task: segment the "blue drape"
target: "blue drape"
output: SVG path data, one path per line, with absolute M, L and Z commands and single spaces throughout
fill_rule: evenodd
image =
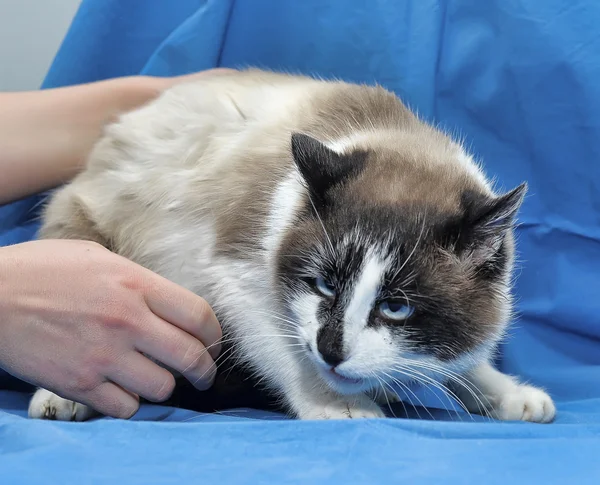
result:
M 502 349 L 499 366 L 547 388 L 558 402 L 558 418 L 553 425 L 451 421 L 445 413 L 436 413 L 437 421 L 392 419 L 385 422 L 302 423 L 277 419 L 276 415 L 243 410 L 231 415 L 207 415 L 149 406 L 131 423 L 106 419 L 81 425 L 27 421 L 23 418 L 27 395 L 13 391 L 0 391 L 0 468 L 3 483 L 31 483 L 43 476 L 46 483 L 179 483 L 195 480 L 235 483 L 444 483 L 504 483 L 508 480 L 555 483 L 598 483 L 600 469 L 595 458 L 600 445 L 600 191 L 600 49 L 600 4 L 592 0 L 405 0 L 177 0 L 84 0 L 42 87 L 60 86 L 137 73 L 161 75 L 181 74 L 215 66 L 238 67 L 250 65 L 381 84 L 396 92 L 424 117 L 463 137 L 502 188 L 510 188 L 527 179 L 531 187 L 519 219 L 518 317 Z M 8 244 L 34 238 L 39 197 L 0 208 L 0 244 Z

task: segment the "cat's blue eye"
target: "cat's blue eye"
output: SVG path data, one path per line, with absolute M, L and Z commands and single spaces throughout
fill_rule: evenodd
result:
M 320 275 L 319 277 L 315 278 L 315 286 L 318 291 L 323 295 L 329 298 L 335 297 L 335 288 L 331 282 Z
M 401 301 L 390 300 L 386 300 L 379 305 L 379 311 L 381 315 L 388 319 L 393 320 L 401 321 L 406 319 L 410 317 L 414 311 L 413 307 Z

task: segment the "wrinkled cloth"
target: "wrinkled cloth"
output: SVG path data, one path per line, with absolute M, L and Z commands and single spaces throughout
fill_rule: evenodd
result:
M 0 379 L 0 482 L 8 484 L 49 484 L 250 483 L 407 483 L 414 484 L 599 483 L 600 415 L 600 121 L 600 4 L 592 0 L 485 0 L 327 0 L 177 0 L 84 0 L 42 87 L 47 88 L 133 74 L 176 75 L 216 66 L 231 67 L 254 66 L 383 85 L 399 94 L 420 116 L 463 138 L 500 189 L 509 189 L 526 180 L 531 188 L 519 217 L 518 239 L 519 259 L 516 275 L 517 317 L 497 361 L 500 367 L 550 391 L 559 411 L 554 424 L 501 423 L 433 409 L 441 403 L 431 398 L 431 417 L 422 408 L 417 417 L 371 421 L 301 422 L 263 411 L 242 409 L 216 414 L 203 414 L 181 409 L 145 405 L 134 419 L 126 422 L 105 418 L 83 424 L 32 421 L 25 418 L 29 390 L 6 376 Z M 34 239 L 41 200 L 40 195 L 0 208 L 0 245 Z

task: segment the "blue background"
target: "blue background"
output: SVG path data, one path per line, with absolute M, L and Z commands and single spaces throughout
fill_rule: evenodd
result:
M 519 314 L 498 365 L 548 389 L 557 401 L 558 415 L 555 424 L 493 423 L 482 420 L 451 420 L 447 414 L 433 411 L 436 420 L 403 419 L 314 423 L 285 420 L 274 414 L 241 410 L 214 416 L 160 407 L 145 407 L 133 421 L 101 420 L 83 424 L 28 421 L 24 418 L 28 394 L 18 391 L 19 384 L 5 377 L 0 394 L 0 482 L 10 484 L 48 483 L 135 484 L 204 482 L 235 483 L 475 483 L 477 479 L 485 483 L 600 483 L 600 413 L 600 160 L 600 3 L 593 0 L 336 0 L 176 0 L 84 0 L 42 87 L 60 86 L 137 73 L 164 75 L 181 74 L 215 66 L 238 67 L 250 65 L 337 77 L 356 82 L 378 82 L 396 92 L 424 117 L 463 137 L 501 187 L 510 188 L 527 179 L 531 189 L 520 216 L 519 241 L 520 259 L 517 288 Z M 34 238 L 39 197 L 0 208 L 0 244 L 8 244 Z

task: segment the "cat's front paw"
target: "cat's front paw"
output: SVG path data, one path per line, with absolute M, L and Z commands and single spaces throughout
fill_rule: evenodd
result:
M 492 416 L 497 419 L 511 421 L 526 421 L 538 423 L 550 423 L 554 418 L 556 413 L 556 409 L 552 399 L 547 393 L 540 389 L 526 385 L 516 385 L 506 392 L 498 396 L 493 400 L 491 412 Z
M 90 407 L 61 397 L 45 389 L 38 389 L 31 400 L 29 405 L 28 414 L 31 419 L 41 419 L 65 421 L 84 421 L 93 417 L 95 413 Z
M 300 419 L 307 420 L 326 420 L 349 419 L 374 418 L 384 418 L 385 415 L 380 407 L 374 402 L 366 396 L 354 396 L 346 398 L 342 397 L 332 398 L 316 405 L 308 406 L 297 414 Z

